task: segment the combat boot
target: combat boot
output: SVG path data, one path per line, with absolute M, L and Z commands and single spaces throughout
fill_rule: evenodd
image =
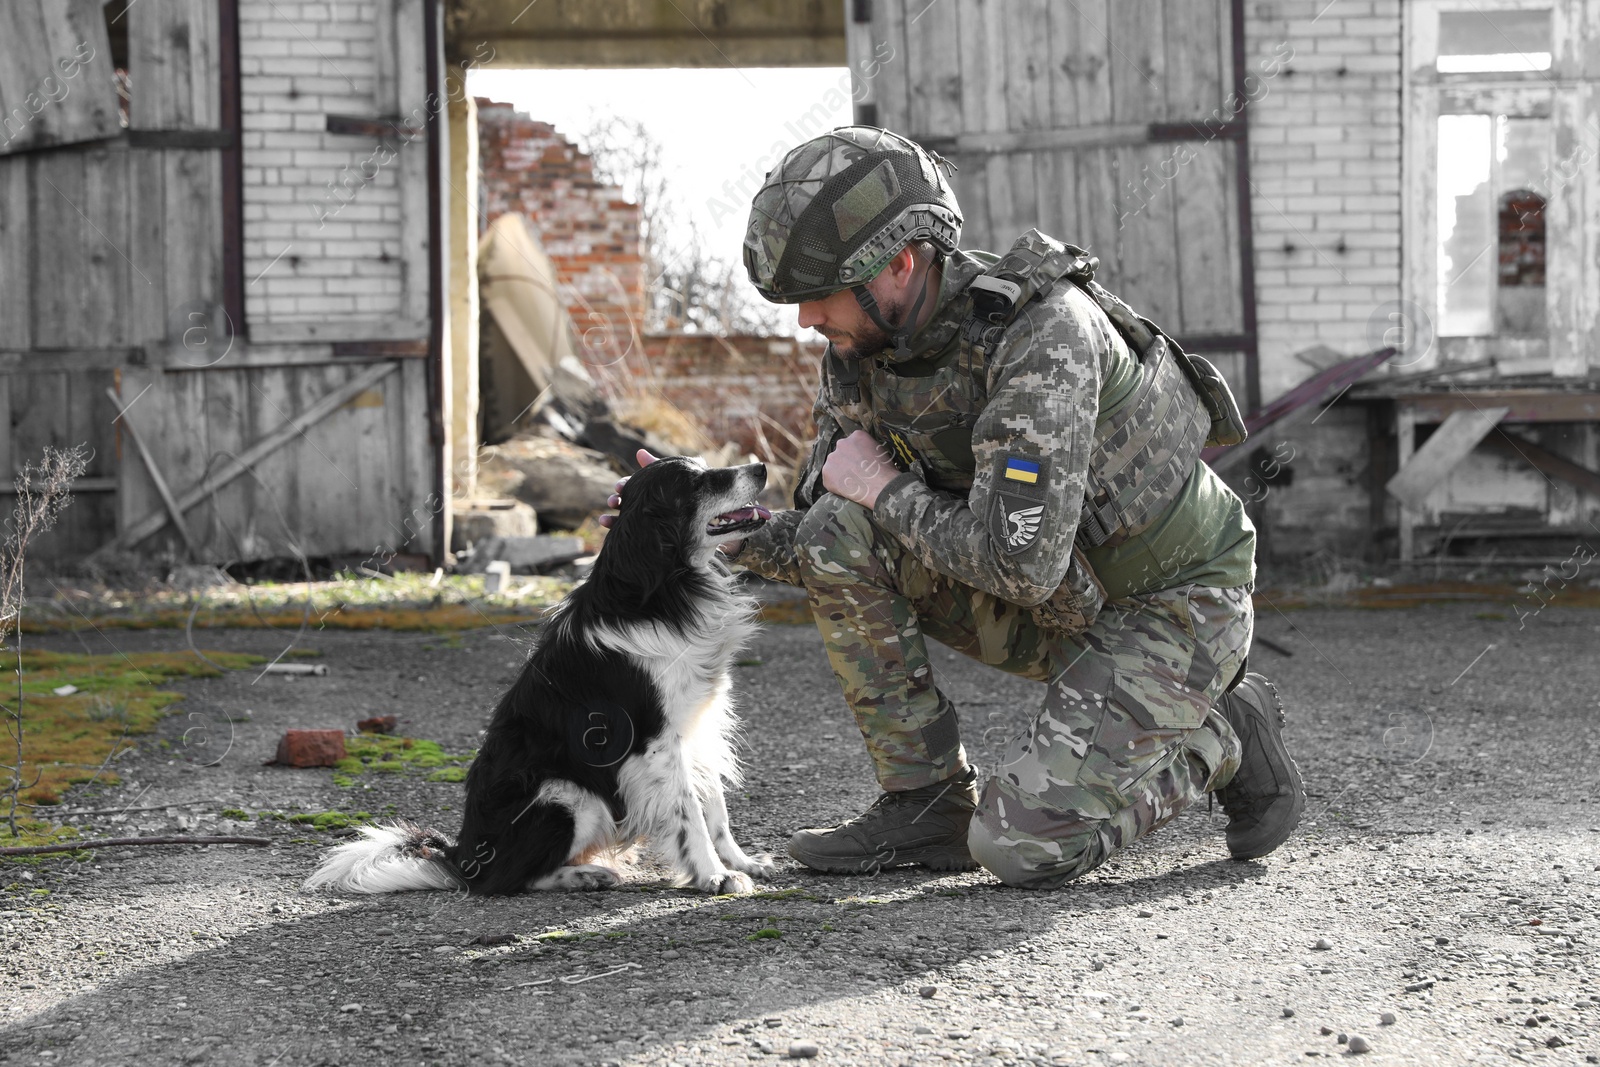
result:
M 937 784 L 899 792 L 886 792 L 864 813 L 832 829 L 803 829 L 792 836 L 787 849 L 793 858 L 812 869 L 838 874 L 876 874 L 885 869 L 906 865 L 919 865 L 942 871 L 975 869 L 967 844 L 968 827 L 977 803 L 976 772 L 970 768 L 963 773 Z
M 1236 859 L 1251 859 L 1266 855 L 1284 843 L 1297 826 L 1303 813 L 1305 798 L 1301 776 L 1284 743 L 1282 733 L 1286 715 L 1276 689 L 1263 675 L 1251 673 L 1232 691 L 1221 698 L 1218 707 L 1238 737 L 1242 751 L 1240 766 L 1229 783 L 1215 792 L 1229 819 L 1225 834 L 1230 854 Z

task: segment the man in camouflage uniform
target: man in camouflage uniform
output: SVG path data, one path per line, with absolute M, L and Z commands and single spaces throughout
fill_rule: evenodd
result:
M 1228 848 L 1239 859 L 1265 855 L 1288 838 L 1300 818 L 1304 791 L 1281 737 L 1282 706 L 1263 677 L 1243 674 L 1253 626 L 1254 532 L 1240 501 L 1197 457 L 1211 420 L 1164 338 L 1089 281 L 1093 260 L 1033 230 L 1004 257 L 957 248 L 961 218 L 942 160 L 902 137 L 870 127 L 842 127 L 793 150 L 756 195 L 744 248 L 748 273 L 766 299 L 799 304 L 800 321 L 831 341 L 815 411 L 818 435 L 795 492 L 796 504 L 728 553 L 738 566 L 805 588 L 829 657 L 872 756 L 884 794 L 866 813 L 835 828 L 796 832 L 789 852 L 808 867 L 835 872 L 870 872 L 905 863 L 960 870 L 980 863 L 1009 885 L 1051 888 L 1086 872 L 1210 791 L 1229 813 Z M 1046 683 L 1043 705 L 978 794 L 953 705 L 933 681 L 928 637 L 995 667 Z M 1123 334 L 1150 344 L 1141 355 Z

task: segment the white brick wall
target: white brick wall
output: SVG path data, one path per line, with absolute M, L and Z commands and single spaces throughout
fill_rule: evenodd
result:
M 1256 0 L 1247 5 L 1246 42 L 1248 66 L 1257 71 L 1287 43 L 1295 52 L 1249 108 L 1260 364 L 1263 400 L 1272 400 L 1312 372 L 1293 354 L 1319 344 L 1353 355 L 1369 350 L 1368 321 L 1378 307 L 1401 296 L 1400 236 L 1401 0 Z
M 326 133 L 327 114 L 379 117 L 374 98 L 375 2 L 299 3 L 286 0 L 240 0 L 246 311 L 252 329 L 298 323 L 323 323 L 336 316 L 381 321 L 402 313 L 403 275 L 398 154 L 384 166 L 376 139 Z M 424 141 L 408 146 L 390 144 L 394 153 L 424 151 Z

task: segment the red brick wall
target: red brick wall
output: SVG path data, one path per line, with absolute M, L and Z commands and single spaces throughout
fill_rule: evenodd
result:
M 644 327 L 645 287 L 639 206 L 626 200 L 621 189 L 597 181 L 591 159 L 548 123 L 536 121 L 506 105 L 478 97 L 482 226 L 510 211 L 525 215 L 555 267 L 585 360 L 604 363 L 608 349 L 626 350 L 631 335 Z
M 515 111 L 512 106 L 478 98 L 483 225 L 509 211 L 524 214 L 554 264 L 584 360 L 604 391 L 615 393 L 635 388 L 657 392 L 702 423 L 714 441 L 737 441 L 745 450 L 759 453 L 762 430 L 785 453 L 794 446 L 757 416 L 760 411 L 805 442 L 812 436 L 811 408 L 818 380 L 823 345 L 786 339 L 748 336 L 716 337 L 700 334 L 658 334 L 641 336 L 646 298 L 639 207 L 625 200 L 621 190 L 596 180 L 592 160 L 552 126 Z
M 781 452 L 787 453 L 794 446 L 757 417 L 760 411 L 783 426 L 795 437 L 808 442 L 814 434 L 811 411 L 819 379 L 823 344 L 788 339 L 746 336 L 716 337 L 705 335 L 648 335 L 643 338 L 646 367 L 642 370 L 629 360 L 638 378 L 682 410 L 701 420 L 714 441 L 736 441 L 746 451 L 764 454 L 759 441 L 761 428 Z

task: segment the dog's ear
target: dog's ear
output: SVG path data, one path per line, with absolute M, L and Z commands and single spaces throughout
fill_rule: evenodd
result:
M 603 571 L 606 579 L 626 589 L 641 605 L 646 604 L 659 592 L 679 565 L 683 532 L 672 515 L 662 515 L 664 501 L 652 483 L 639 484 L 638 476 L 624 487 L 622 508 L 606 535 L 600 558 L 596 565 L 596 578 Z

